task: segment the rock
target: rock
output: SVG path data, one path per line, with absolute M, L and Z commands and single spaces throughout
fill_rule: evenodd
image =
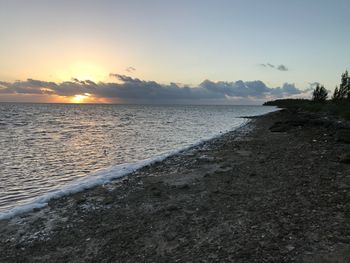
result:
M 278 122 L 275 123 L 268 129 L 272 132 L 285 132 L 289 130 L 290 130 L 291 126 L 286 123 Z
M 177 235 L 176 231 L 172 231 L 170 230 L 166 232 L 165 231 L 164 236 L 167 241 L 171 241 L 175 239 Z
M 288 131 L 293 128 L 298 127 L 304 126 L 311 121 L 308 120 L 310 119 L 304 118 L 295 118 L 297 119 L 288 120 L 290 121 L 280 122 L 280 121 L 275 123 L 270 127 L 270 131 L 273 132 L 284 132 Z
M 336 140 L 339 142 L 350 143 L 350 130 L 346 129 L 343 129 L 339 130 L 336 134 Z
M 251 156 L 252 152 L 251 151 L 243 150 L 237 150 L 236 153 L 241 156 L 246 157 L 247 157 Z
M 221 192 L 220 191 L 218 188 L 214 188 L 211 192 L 216 194 Z
M 332 121 L 329 120 L 324 118 L 319 118 L 311 120 L 310 119 L 310 124 L 314 126 L 321 126 L 328 127 L 332 125 Z
M 306 125 L 309 121 L 308 119 L 295 119 L 297 120 L 293 120 L 285 123 L 288 124 L 286 123 L 290 124 L 290 125 L 295 127 L 302 126 Z
M 342 163 L 350 164 L 350 154 L 348 153 L 343 153 L 345 154 L 341 154 L 339 157 L 339 162 Z
M 166 210 L 169 211 L 174 211 L 179 210 L 179 207 L 175 205 L 168 205 L 170 206 L 166 207 Z
M 154 185 L 151 189 L 151 192 L 153 196 L 157 197 L 161 196 L 161 192 L 159 188 L 155 186 Z
M 286 248 L 289 252 L 295 249 L 296 248 L 292 245 L 287 245 Z
M 210 156 L 203 155 L 203 156 L 198 157 L 197 160 L 199 163 L 210 163 L 215 161 L 215 158 Z
M 161 191 L 159 190 L 156 190 L 152 191 L 153 196 L 158 197 L 162 196 L 161 195 Z
M 320 237 L 318 233 L 308 232 L 305 234 L 306 236 L 309 240 L 318 242 L 320 239 Z
M 114 201 L 113 197 L 109 196 L 106 196 L 103 201 L 103 204 L 106 205 L 112 204 Z
M 182 184 L 177 187 L 179 189 L 185 190 L 190 188 L 191 187 L 187 184 Z

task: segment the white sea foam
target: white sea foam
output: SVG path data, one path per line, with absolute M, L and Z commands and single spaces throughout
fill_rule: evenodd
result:
M 7 219 L 11 218 L 17 215 L 32 211 L 37 208 L 41 208 L 46 206 L 50 200 L 59 198 L 63 196 L 70 195 L 88 189 L 111 182 L 113 180 L 122 177 L 131 173 L 143 167 L 164 159 L 169 155 L 165 155 L 150 159 L 144 160 L 133 163 L 123 164 L 114 166 L 107 169 L 104 169 L 92 174 L 76 180 L 60 189 L 56 189 L 36 198 L 28 204 L 21 205 L 4 212 L 0 212 L 0 220 Z
M 130 174 L 144 167 L 164 160 L 169 157 L 203 144 L 205 142 L 221 136 L 225 133 L 238 129 L 247 124 L 250 120 L 244 119 L 242 124 L 232 130 L 228 130 L 224 132 L 203 140 L 198 141 L 183 148 L 171 151 L 162 155 L 132 163 L 129 163 L 117 165 L 104 169 L 73 181 L 60 189 L 56 189 L 36 198 L 29 203 L 15 207 L 7 211 L 0 212 L 0 220 L 9 219 L 16 216 L 33 211 L 35 209 L 39 209 L 47 206 L 50 200 L 80 192 L 87 189 L 90 189 L 97 186 L 109 183 L 113 180 L 117 179 Z

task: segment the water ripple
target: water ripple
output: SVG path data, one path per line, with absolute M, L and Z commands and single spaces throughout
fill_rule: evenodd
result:
M 133 162 L 153 157 L 161 153 L 184 147 L 196 141 L 207 138 L 225 131 L 230 130 L 242 124 L 243 120 L 235 117 L 241 116 L 262 114 L 273 109 L 266 107 L 242 106 L 185 106 L 85 105 L 11 104 L 0 104 L 0 211 L 7 209 L 26 202 L 36 197 L 66 184 L 78 178 L 112 165 Z

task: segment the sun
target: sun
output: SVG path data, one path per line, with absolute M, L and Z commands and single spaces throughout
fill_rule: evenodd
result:
M 77 104 L 84 103 L 91 98 L 91 94 L 87 93 L 83 93 L 85 94 L 79 94 L 75 95 L 70 99 L 71 103 L 75 103 Z

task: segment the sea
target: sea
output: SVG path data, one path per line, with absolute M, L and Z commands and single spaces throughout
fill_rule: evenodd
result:
M 4 219 L 35 208 L 45 206 L 50 199 L 77 192 L 101 184 L 107 183 L 155 161 L 159 161 L 182 150 L 193 146 L 224 133 L 237 129 L 249 121 L 245 116 L 257 116 L 276 110 L 276 107 L 260 106 L 208 106 L 174 105 L 117 105 L 65 104 L 40 104 L 0 103 L 0 219 Z

